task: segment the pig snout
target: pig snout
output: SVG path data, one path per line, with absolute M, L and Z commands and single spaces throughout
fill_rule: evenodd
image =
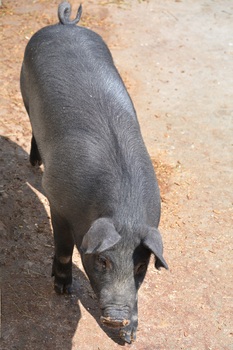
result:
M 117 308 L 114 306 L 107 306 L 109 307 L 101 308 L 102 315 L 100 318 L 101 323 L 106 326 L 110 328 L 120 328 L 125 327 L 130 324 L 130 316 L 129 307 L 125 306 L 126 307 Z

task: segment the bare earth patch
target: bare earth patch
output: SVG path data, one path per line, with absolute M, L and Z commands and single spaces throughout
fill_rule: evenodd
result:
M 232 251 L 233 201 L 233 149 L 233 103 L 232 97 L 233 75 L 233 48 L 232 29 L 233 5 L 231 0 L 214 1 L 209 0 L 185 1 L 162 0 L 134 1 L 112 1 L 86 0 L 83 4 L 83 15 L 81 23 L 100 33 L 107 42 L 135 104 L 145 141 L 152 158 L 161 189 L 162 205 L 162 218 L 160 228 L 164 238 L 165 257 L 170 267 L 170 271 L 155 271 L 151 262 L 146 279 L 139 293 L 139 327 L 136 343 L 124 347 L 139 350 L 171 350 L 183 349 L 228 350 L 233 349 Z M 50 276 L 53 252 L 53 241 L 48 203 L 41 187 L 42 169 L 30 167 L 28 159 L 31 131 L 30 124 L 22 103 L 19 87 L 19 75 L 25 47 L 32 34 L 42 27 L 57 22 L 57 8 L 59 1 L 40 0 L 30 1 L 4 0 L 0 12 L 0 67 L 1 169 L 2 178 L 0 190 L 1 201 L 0 249 L 1 317 L 1 330 L 0 348 L 4 350 L 15 349 L 65 349 L 96 350 L 119 349 L 123 346 L 115 331 L 109 331 L 100 325 L 98 305 L 82 267 L 77 250 L 74 255 L 74 280 L 72 296 L 57 296 L 53 290 L 53 281 Z M 71 1 L 75 12 L 79 3 Z

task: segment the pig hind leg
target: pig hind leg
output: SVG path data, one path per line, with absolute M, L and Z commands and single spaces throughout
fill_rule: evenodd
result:
M 31 143 L 30 158 L 30 162 L 32 166 L 34 166 L 38 164 L 40 166 L 42 164 L 42 160 L 38 149 L 36 141 L 34 135 L 32 135 Z
M 54 288 L 57 293 L 60 294 L 66 293 L 69 294 L 71 293 L 72 277 L 72 256 L 74 244 L 74 241 L 72 233 L 66 220 L 60 216 L 55 213 L 51 207 L 51 212 L 52 224 L 54 233 L 55 253 L 53 263 L 52 272 L 52 276 L 54 276 Z
M 38 164 L 39 166 L 42 164 L 42 160 L 39 152 L 35 138 L 33 134 L 32 133 L 31 143 L 30 158 L 30 162 L 32 166 L 34 166 Z M 29 108 L 25 92 L 23 88 L 23 79 L 21 75 L 21 90 L 23 98 L 25 108 L 28 114 L 30 120 Z

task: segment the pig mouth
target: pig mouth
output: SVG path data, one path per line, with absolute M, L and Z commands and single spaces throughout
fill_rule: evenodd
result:
M 107 317 L 101 316 L 100 319 L 101 323 L 106 326 L 110 328 L 118 328 L 125 327 L 130 324 L 130 320 L 125 319 L 121 320 L 110 318 L 112 317 Z

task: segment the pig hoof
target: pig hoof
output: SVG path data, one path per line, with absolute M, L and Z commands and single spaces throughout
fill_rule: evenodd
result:
M 64 293 L 69 295 L 72 294 L 72 287 L 70 284 L 65 286 L 64 286 L 63 290 L 64 288 Z
M 42 163 L 41 159 L 39 160 L 34 158 L 30 156 L 30 164 L 33 166 L 39 165 L 38 166 L 42 165 Z
M 57 259 L 55 255 L 54 257 L 52 269 L 52 277 L 54 276 L 55 277 L 54 282 L 54 289 L 57 294 L 71 294 L 72 290 L 71 288 L 72 284 L 72 261 L 70 258 L 68 263 L 63 263 L 64 258 L 61 263 L 61 258 Z
M 54 289 L 56 293 L 60 295 L 61 294 L 71 294 L 72 292 L 72 288 L 71 284 L 64 285 L 60 283 L 56 283 L 55 281 L 54 285 Z
M 42 164 L 42 162 L 40 161 L 32 161 L 30 162 L 32 166 L 37 166 L 35 165 L 41 166 Z
M 38 151 L 36 153 L 35 151 L 33 152 L 31 151 L 29 159 L 32 166 L 36 166 L 36 165 L 40 166 L 42 164 L 42 160 Z
M 61 284 L 55 283 L 54 285 L 54 289 L 57 294 L 63 294 L 63 285 Z

